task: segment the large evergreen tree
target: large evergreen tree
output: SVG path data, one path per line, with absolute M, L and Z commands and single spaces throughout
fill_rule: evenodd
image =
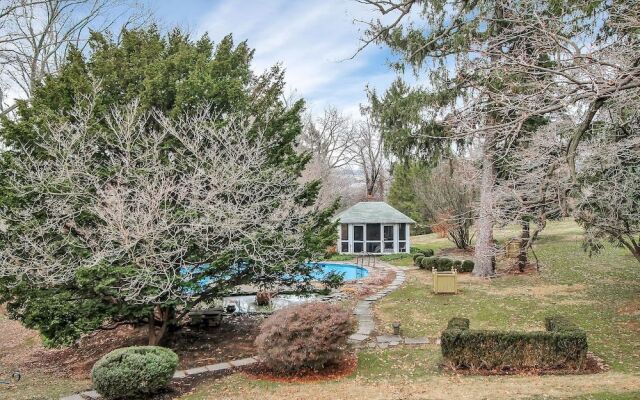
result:
M 38 144 L 43 136 L 66 123 L 79 125 L 77 106 L 91 107 L 92 129 L 97 129 L 105 149 L 119 140 L 110 136 L 114 130 L 107 124 L 113 110 L 136 103 L 139 113 L 151 112 L 177 120 L 189 114 L 206 111 L 214 126 L 223 127 L 232 115 L 250 116 L 252 122 L 245 134 L 250 138 L 255 135 L 269 142 L 266 167 L 281 171 L 282 176 L 298 176 L 310 157 L 294 150 L 301 128 L 301 112 L 304 105 L 302 100 L 288 106 L 283 102 L 284 72 L 278 65 L 261 74 L 252 73 L 251 66 L 253 51 L 245 43 L 235 44 L 229 35 L 215 45 L 206 35 L 195 42 L 177 29 L 166 36 L 152 29 L 123 31 L 119 42 L 98 32 L 92 36 L 88 55 L 73 50 L 59 73 L 49 76 L 35 89 L 29 102 L 19 102 L 16 120 L 3 119 L 0 137 L 9 149 L 2 154 L 2 208 L 20 210 L 30 200 L 22 194 L 11 192 L 8 182 L 16 161 L 23 160 L 27 153 L 44 161 L 52 156 Z M 156 318 L 164 326 L 175 324 L 196 302 L 222 296 L 237 283 L 275 284 L 281 280 L 305 290 L 312 270 L 303 263 L 325 249 L 335 234 L 334 226 L 328 221 L 334 209 L 316 210 L 304 220 L 304 251 L 292 252 L 290 263 L 297 265 L 295 272 L 306 279 L 291 279 L 291 270 L 277 265 L 269 266 L 269 274 L 233 273 L 230 269 L 238 259 L 250 264 L 254 261 L 248 253 L 244 258 L 236 251 L 234 255 L 212 260 L 197 243 L 193 243 L 193 260 L 208 260 L 207 268 L 198 272 L 197 279 L 201 282 L 209 276 L 225 277 L 188 303 L 178 296 L 156 296 L 153 301 L 130 302 L 130 297 L 115 289 L 118 282 L 135 271 L 135 265 L 101 265 L 95 268 L 78 270 L 73 277 L 58 284 L 44 284 L 25 275 L 0 274 L 2 288 L 0 301 L 7 302 L 10 312 L 29 326 L 40 330 L 53 344 L 68 343 L 84 332 L 96 329 L 107 323 L 148 321 L 152 327 Z M 296 195 L 296 202 L 303 206 L 313 206 L 319 187 L 318 182 L 311 182 Z M 113 173 L 107 151 L 96 151 L 94 171 L 99 171 L 102 164 L 105 176 Z M 178 148 L 177 154 L 189 154 L 171 134 L 162 144 L 168 152 Z M 18 228 L 1 229 L 0 245 L 16 238 Z M 146 124 L 150 132 L 158 128 L 158 118 L 146 118 Z M 185 282 L 182 291 L 193 290 L 194 279 Z M 92 226 L 92 216 L 74 221 Z M 150 329 L 150 341 L 161 340 Z M 37 218 L 47 221 L 48 215 L 36 213 Z M 74 257 L 86 256 L 78 249 Z M 63 234 L 75 234 L 72 228 Z

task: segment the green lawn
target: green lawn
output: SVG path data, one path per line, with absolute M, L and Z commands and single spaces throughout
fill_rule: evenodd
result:
M 640 398 L 640 265 L 622 249 L 609 247 L 599 256 L 591 258 L 581 249 L 581 230 L 574 222 L 550 223 L 535 248 L 542 267 L 540 274 L 527 276 L 504 276 L 490 280 L 473 278 L 466 274 L 461 277 L 461 293 L 454 296 L 436 296 L 431 293 L 430 274 L 422 269 L 407 272 L 407 282 L 375 306 L 381 332 L 391 332 L 391 321 L 400 320 L 404 335 L 437 337 L 452 316 L 470 317 L 472 326 L 476 328 L 542 330 L 544 316 L 559 312 L 571 318 L 588 332 L 590 349 L 607 362 L 613 370 L 597 375 L 539 376 L 452 376 L 439 371 L 440 349 L 434 344 L 415 348 L 368 349 L 358 352 L 358 369 L 353 375 L 336 381 L 304 384 L 287 384 L 259 381 L 240 374 L 206 382 L 182 400 L 196 400 L 226 398 L 263 400 L 284 398 L 335 399 L 480 399 L 522 399 L 623 400 Z M 424 235 L 412 239 L 412 246 L 436 249 L 451 247 L 451 243 L 434 235 Z M 386 261 L 395 265 L 406 266 L 411 265 L 411 257 L 385 256 Z M 517 236 L 517 227 L 496 231 L 499 240 Z
M 581 230 L 574 222 L 550 223 L 535 248 L 543 269 L 538 275 L 504 276 L 490 280 L 473 278 L 466 274 L 461 275 L 461 293 L 453 296 L 436 296 L 431 293 L 431 275 L 425 270 L 408 270 L 406 283 L 374 306 L 380 332 L 391 332 L 391 321 L 400 320 L 404 335 L 437 337 L 452 316 L 470 317 L 472 326 L 477 328 L 534 330 L 541 329 L 544 316 L 555 313 L 566 315 L 587 331 L 590 349 L 612 367 L 611 371 L 596 375 L 545 376 L 455 376 L 444 373 L 438 368 L 441 360 L 439 345 L 431 344 L 425 346 L 359 350 L 357 370 L 350 376 L 333 381 L 298 384 L 277 383 L 254 379 L 240 372 L 221 378 L 206 379 L 189 394 L 182 396 L 180 400 L 252 399 L 265 400 L 286 398 L 323 400 L 348 399 L 443 399 L 612 400 L 640 399 L 640 265 L 622 249 L 609 247 L 600 255 L 591 258 L 581 249 Z M 28 374 L 17 387 L 0 387 L 0 399 L 52 399 L 89 386 L 89 382 Z M 436 249 L 451 247 L 451 243 L 434 235 L 424 235 L 412 239 L 414 246 Z M 411 265 L 411 257 L 389 255 L 384 258 L 394 265 Z M 517 227 L 496 231 L 496 237 L 501 240 L 518 235 Z
M 383 322 L 383 329 L 390 330 L 390 321 L 399 320 L 406 335 L 413 336 L 437 336 L 452 316 L 469 317 L 473 327 L 491 329 L 513 329 L 530 330 L 541 329 L 544 316 L 557 313 L 568 316 L 588 332 L 590 349 L 603 358 L 614 370 L 640 373 L 640 264 L 623 249 L 608 247 L 599 255 L 590 258 L 581 248 L 581 229 L 572 222 L 550 223 L 535 248 L 541 263 L 541 274 L 534 276 L 505 276 L 488 281 L 466 277 L 461 278 L 461 293 L 454 296 L 435 296 L 430 289 L 430 274 L 421 270 L 409 273 L 406 285 L 391 294 L 377 305 L 377 315 Z M 514 232 L 498 232 L 498 237 L 513 236 Z

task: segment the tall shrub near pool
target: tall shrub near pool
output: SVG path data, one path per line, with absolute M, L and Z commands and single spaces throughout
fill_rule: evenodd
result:
M 135 399 L 154 394 L 166 387 L 172 378 L 178 364 L 178 356 L 171 350 L 155 346 L 144 346 L 140 347 L 131 347 L 114 350 L 101 358 L 92 369 L 91 376 L 94 389 L 106 399 Z
M 320 370 L 329 365 L 334 364 L 342 360 L 348 348 L 347 338 L 355 331 L 355 321 L 348 311 L 339 306 L 322 302 L 313 302 L 280 310 L 268 318 L 262 325 L 256 341 L 259 356 L 264 364 L 273 371 L 284 373 L 289 373 L 305 369 L 314 370 Z

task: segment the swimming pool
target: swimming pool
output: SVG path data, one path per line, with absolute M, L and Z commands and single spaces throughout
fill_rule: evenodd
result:
M 342 276 L 343 281 L 350 281 L 367 277 L 369 272 L 364 268 L 354 264 L 323 262 L 308 262 L 307 266 L 318 266 L 320 269 L 314 269 L 311 273 L 312 280 L 322 280 L 330 273 L 334 273 Z M 198 281 L 198 284 L 204 287 L 209 285 L 215 278 L 210 277 L 204 277 Z M 195 268 L 206 268 L 207 264 L 204 264 Z M 303 280 L 302 276 L 293 278 L 297 280 Z
M 342 275 L 344 281 L 347 281 L 359 279 L 366 277 L 368 275 L 368 271 L 364 268 L 354 264 L 349 264 L 325 262 L 320 262 L 311 264 L 317 264 L 321 269 L 320 271 L 316 271 L 313 273 L 313 277 L 318 280 L 320 280 L 329 273 L 333 272 L 334 273 Z

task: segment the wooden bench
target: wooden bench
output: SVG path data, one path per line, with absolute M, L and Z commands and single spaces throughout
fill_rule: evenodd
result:
M 199 310 L 194 310 L 189 313 L 190 321 L 190 325 L 195 326 L 213 327 L 217 327 L 221 324 L 224 312 L 222 308 L 209 308 L 211 309 Z

